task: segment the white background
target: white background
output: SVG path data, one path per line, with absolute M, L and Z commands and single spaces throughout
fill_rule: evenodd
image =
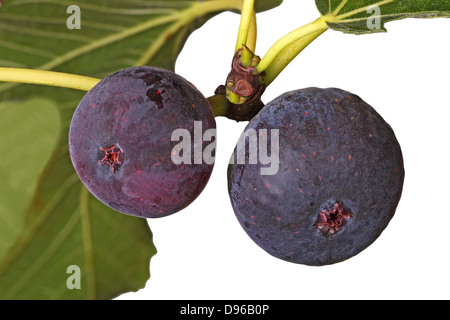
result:
M 267 90 L 263 98 L 266 103 L 287 91 L 313 86 L 322 87 L 337 87 L 357 94 L 376 109 L 393 128 L 402 147 L 406 173 L 403 195 L 394 218 L 378 240 L 359 255 L 335 265 L 320 267 L 310 267 L 286 262 L 272 257 L 253 243 L 236 220 L 228 197 L 226 176 L 227 164 L 236 142 L 246 124 L 222 118 L 217 118 L 218 144 L 215 168 L 209 183 L 199 198 L 185 210 L 165 218 L 148 220 L 158 252 L 150 264 L 151 277 L 145 288 L 137 292 L 122 295 L 116 299 L 288 299 L 450 299 L 450 248 L 449 243 L 450 199 L 450 131 L 450 19 L 408 19 L 387 24 L 388 33 L 357 36 L 329 30 L 306 49 L 280 76 Z M 230 13 L 224 13 L 214 18 L 190 37 L 177 62 L 176 71 L 196 85 L 205 96 L 211 96 L 218 85 L 224 83 L 230 68 L 240 16 Z M 319 17 L 314 1 L 285 0 L 281 7 L 258 15 L 259 38 L 256 53 L 261 56 L 283 35 Z

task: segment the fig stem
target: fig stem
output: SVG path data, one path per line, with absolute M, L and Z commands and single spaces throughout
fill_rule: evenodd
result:
M 246 46 L 251 50 L 243 51 L 241 58 L 241 62 L 243 66 L 248 67 L 251 65 L 251 61 L 253 57 L 254 50 L 256 46 L 256 36 L 257 32 L 256 27 L 256 14 L 254 8 L 254 0 L 244 0 L 243 3 L 241 13 L 241 17 L 237 40 L 235 49 L 235 53 L 241 49 Z
M 308 35 L 301 38 L 290 45 L 280 52 L 265 71 L 266 73 L 266 86 L 270 85 L 290 63 L 310 44 L 317 38 L 327 30 L 325 29 Z
M 281 70 L 285 68 L 292 60 L 292 56 L 294 57 L 300 53 L 306 46 L 316 38 L 312 39 L 312 35 L 321 34 L 329 28 L 325 19 L 321 16 L 320 18 L 289 33 L 280 39 L 271 47 L 255 69 L 255 73 L 261 73 L 267 70 L 275 60 L 280 65 L 275 69 Z M 307 41 L 302 42 L 303 47 L 299 47 L 300 50 L 296 50 L 297 41 L 304 40 L 312 40 L 308 43 Z M 277 57 L 284 52 L 285 64 L 283 68 L 282 67 L 283 62 L 280 59 L 276 60 Z
M 213 111 L 214 116 L 216 117 L 225 116 L 227 111 L 228 101 L 225 95 L 217 94 L 208 98 L 207 99 Z
M 57 72 L 41 70 L 4 67 L 0 67 L 0 81 L 45 85 L 51 86 L 62 87 L 85 91 L 88 91 L 98 83 L 100 79 L 89 77 L 72 74 Z
M 247 44 L 246 45 L 249 50 L 253 52 L 257 51 L 256 50 L 257 36 L 257 24 L 256 11 L 254 10 L 253 9 L 251 22 L 248 34 Z
M 243 3 L 241 13 L 241 17 L 237 40 L 235 49 L 235 53 L 245 45 L 247 45 L 247 42 L 254 8 L 254 1 L 256 0 L 244 0 Z

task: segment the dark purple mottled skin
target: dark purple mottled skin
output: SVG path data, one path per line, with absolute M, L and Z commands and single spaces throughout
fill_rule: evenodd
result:
M 286 93 L 270 103 L 248 124 L 247 129 L 279 129 L 280 157 L 279 172 L 275 175 L 260 175 L 260 168 L 265 165 L 237 164 L 229 166 L 228 177 L 229 194 L 237 219 L 253 241 L 273 256 L 291 262 L 314 266 L 334 264 L 354 256 L 372 244 L 380 235 L 393 217 L 402 194 L 404 171 L 402 152 L 392 129 L 373 108 L 351 93 L 333 88 L 326 89 L 308 88 Z
M 207 184 L 214 166 L 207 164 L 174 164 L 171 157 L 172 148 L 180 142 L 170 140 L 175 129 L 188 129 L 194 141 L 194 121 L 201 121 L 203 134 L 206 130 L 216 127 L 214 116 L 207 100 L 192 84 L 174 73 L 163 69 L 152 67 L 136 67 L 119 71 L 107 77 L 86 94 L 76 110 L 72 120 L 69 137 L 69 145 L 72 162 L 80 178 L 92 194 L 104 203 L 122 213 L 145 218 L 157 218 L 172 214 L 184 208 L 197 198 Z

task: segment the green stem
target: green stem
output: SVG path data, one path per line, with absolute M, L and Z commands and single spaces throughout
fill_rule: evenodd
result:
M 227 109 L 228 102 L 227 98 L 223 95 L 215 95 L 210 97 L 206 100 L 208 100 L 213 111 L 214 116 L 217 117 L 221 116 L 225 116 Z
M 240 61 L 241 61 L 241 65 L 245 67 L 250 67 L 254 61 L 253 59 L 255 55 L 254 54 L 256 47 L 257 35 L 256 12 L 253 10 L 250 27 L 249 26 L 247 41 L 246 45 L 241 46 L 242 50 Z
M 241 18 L 235 50 L 235 54 L 239 50 L 247 45 L 249 39 L 250 29 L 252 29 L 256 26 L 256 20 L 253 16 L 254 10 L 254 0 L 244 0 L 241 13 Z M 253 53 L 248 50 L 244 50 L 241 57 L 241 61 L 242 65 L 246 67 L 250 66 L 253 57 Z M 253 29 L 252 33 L 252 37 L 253 37 L 255 32 Z M 256 46 L 256 42 L 254 44 L 252 43 L 251 46 Z M 252 42 L 257 39 L 251 38 Z M 252 23 L 253 20 L 255 23 Z
M 246 45 L 248 49 L 249 49 L 253 52 L 257 51 L 256 50 L 257 36 L 257 27 L 256 12 L 257 11 L 253 10 L 250 27 L 249 27 L 247 43 Z
M 269 86 L 289 64 L 310 44 L 317 38 L 327 30 L 321 30 L 306 36 L 294 42 L 283 50 L 273 61 L 267 69 L 265 70 L 266 74 L 265 80 L 266 86 Z
M 88 91 L 100 81 L 100 79 L 64 73 L 41 70 L 27 69 L 16 68 L 0 67 L 0 81 L 19 83 L 37 84 L 69 88 L 79 90 Z
M 236 45 L 235 52 L 236 52 L 244 46 L 247 45 L 247 41 L 250 27 L 253 14 L 254 6 L 254 1 L 256 0 L 244 0 L 243 6 L 242 7 L 241 18 Z
M 306 37 L 313 37 L 311 36 L 320 33 L 318 32 L 323 32 L 328 29 L 328 25 L 323 17 L 321 17 L 314 21 L 291 32 L 276 42 L 269 50 L 256 68 L 256 73 L 260 73 L 265 71 L 274 62 L 278 55 L 284 51 L 287 48 L 296 42 Z M 301 51 L 294 50 L 297 55 Z
M 242 104 L 244 101 L 245 103 L 245 98 L 241 97 L 234 93 L 228 88 L 226 90 L 226 96 L 227 100 L 233 104 L 237 104 L 235 105 Z

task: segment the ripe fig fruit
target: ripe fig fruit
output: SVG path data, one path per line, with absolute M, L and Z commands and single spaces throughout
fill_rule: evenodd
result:
M 207 100 L 193 85 L 179 75 L 164 69 L 153 67 L 135 67 L 118 71 L 106 77 L 87 93 L 79 104 L 72 119 L 69 136 L 70 155 L 74 166 L 81 180 L 93 195 L 105 204 L 122 213 L 144 218 L 156 218 L 166 216 L 179 211 L 195 200 L 207 184 L 213 169 L 213 162 L 191 161 L 194 156 L 181 163 L 174 163 L 172 156 L 178 141 L 172 141 L 172 134 L 178 130 L 183 130 L 191 153 L 190 147 L 203 150 L 206 145 L 194 139 L 194 135 L 201 136 L 208 130 L 216 128 L 215 118 Z
M 404 166 L 401 148 L 392 129 L 375 110 L 356 95 L 336 88 L 308 88 L 286 93 L 267 104 L 261 112 L 249 122 L 242 140 L 246 142 L 246 148 L 236 148 L 235 153 L 245 150 L 239 163 L 237 154 L 228 170 L 228 186 L 230 199 L 237 219 L 252 240 L 271 255 L 290 262 L 314 266 L 334 264 L 353 257 L 372 244 L 388 225 L 394 215 L 402 193 L 404 178 Z M 269 174 L 261 170 L 268 167 L 267 161 L 253 161 L 272 148 L 261 149 L 265 144 L 279 146 L 273 149 L 271 159 L 279 162 L 269 164 L 274 170 Z M 256 139 L 250 139 L 249 130 L 254 130 L 260 142 L 255 147 Z

